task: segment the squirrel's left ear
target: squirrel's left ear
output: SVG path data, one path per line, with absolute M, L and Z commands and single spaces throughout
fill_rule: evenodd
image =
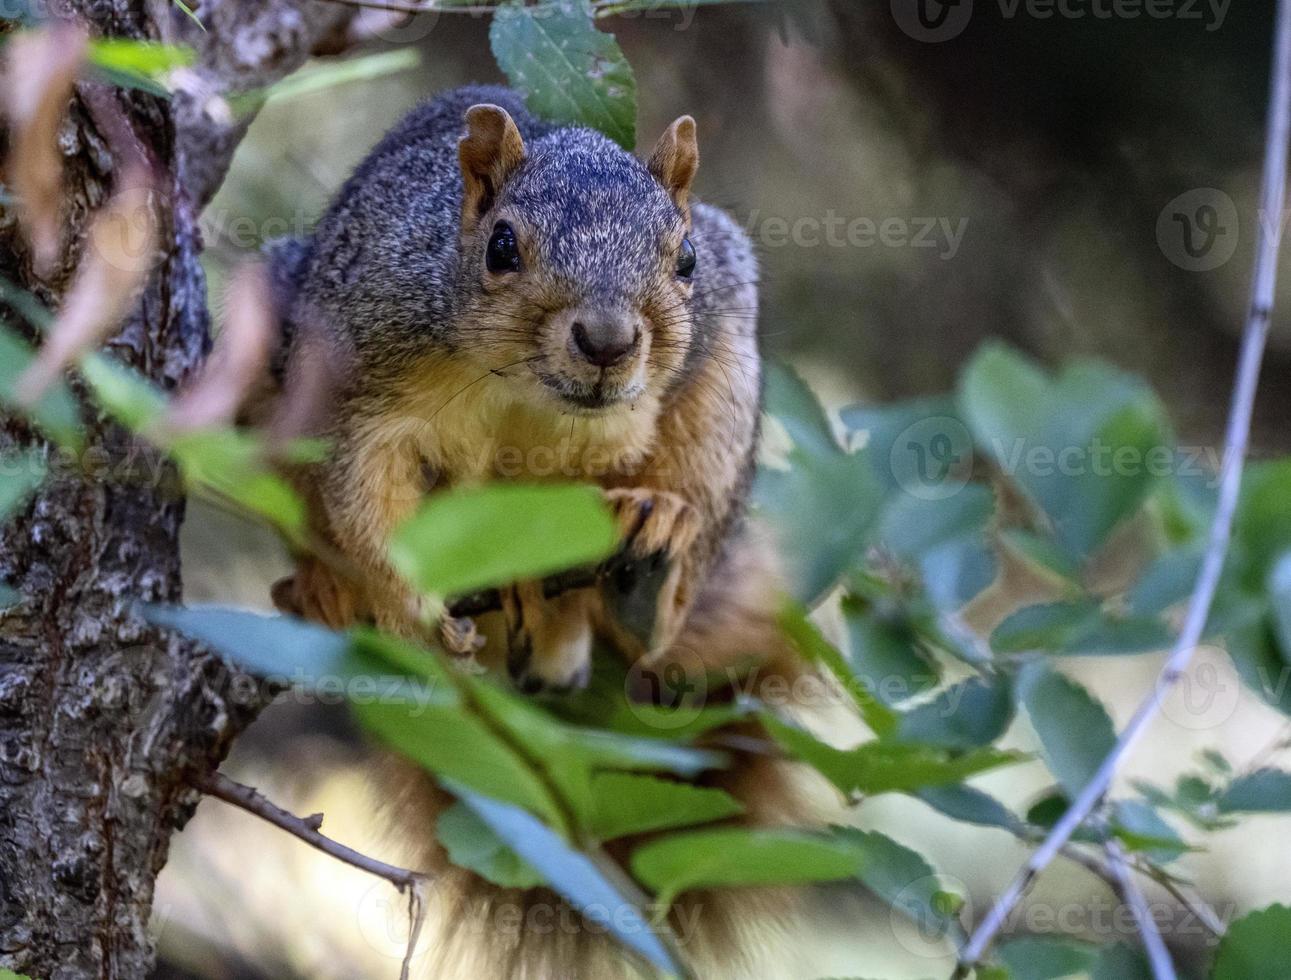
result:
M 466 132 L 459 142 L 459 158 L 464 184 L 462 220 L 464 229 L 471 227 L 491 208 L 503 184 L 524 159 L 524 144 L 518 129 L 509 113 L 497 105 L 482 103 L 469 108 L 465 116 Z
M 683 115 L 673 122 L 659 139 L 648 161 L 648 170 L 670 194 L 689 223 L 688 199 L 692 182 L 697 170 L 699 160 L 696 136 L 696 123 L 690 115 Z

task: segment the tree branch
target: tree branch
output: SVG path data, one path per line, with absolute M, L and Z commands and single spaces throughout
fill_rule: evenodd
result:
M 1124 850 L 1116 839 L 1109 837 L 1104 846 L 1109 865 L 1115 876 L 1117 893 L 1130 908 L 1137 923 L 1155 980 L 1177 980 L 1172 960 L 1154 920 L 1150 909 L 1129 867 Z
M 1183 628 L 1149 696 L 1143 701 L 1097 772 L 984 918 L 960 954 L 962 962 L 977 963 L 1034 878 L 1046 867 L 1103 799 L 1120 763 L 1157 715 L 1168 691 L 1182 676 L 1204 631 L 1228 550 L 1238 500 L 1255 396 L 1273 308 L 1287 168 L 1288 136 L 1291 131 L 1291 0 L 1278 2 L 1256 256 L 1250 300 L 1228 420 L 1217 505 L 1202 566 L 1190 598 Z
M 401 893 L 408 890 L 410 931 L 407 949 L 401 967 L 400 980 L 408 980 L 411 963 L 425 918 L 426 909 L 425 886 L 429 878 L 425 874 L 385 863 L 354 850 L 321 834 L 322 814 L 315 814 L 305 818 L 299 817 L 269 801 L 256 789 L 234 781 L 218 772 L 190 775 L 189 781 L 196 789 L 255 815 L 307 843 L 334 858 L 370 874 L 388 880 Z

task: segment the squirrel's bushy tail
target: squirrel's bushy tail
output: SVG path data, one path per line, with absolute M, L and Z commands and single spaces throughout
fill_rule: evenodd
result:
M 396 778 L 397 792 L 386 797 L 413 866 L 430 869 L 433 877 L 418 975 L 429 980 L 615 980 L 646 976 L 604 927 L 587 922 L 552 890 L 501 888 L 451 864 L 432 834 L 435 820 L 453 801 L 421 772 L 406 769 Z M 818 710 L 801 692 L 824 690 L 824 685 L 798 683 L 814 674 L 787 644 L 777 624 L 778 584 L 755 546 L 749 544 L 731 553 L 729 574 L 715 573 L 677 648 L 688 650 L 687 662 L 694 666 L 697 652 L 710 676 L 719 675 L 724 666 L 742 665 L 739 682 L 754 693 L 762 689 L 786 692 L 777 709 L 800 719 Z M 799 906 L 794 890 L 744 888 L 689 892 L 675 904 L 669 919 L 682 956 L 696 977 L 756 980 L 797 975 L 790 964 L 793 943 L 786 942 Z M 802 768 L 767 751 L 764 735 L 753 725 L 741 723 L 715 735 L 732 757 L 732 765 L 705 778 L 703 783 L 726 790 L 746 808 L 741 820 L 749 826 L 806 826 L 822 823 L 833 794 Z M 746 664 L 755 651 L 762 662 L 750 672 Z M 628 849 L 608 848 L 616 859 L 625 859 Z M 729 746 L 750 745 L 748 752 Z

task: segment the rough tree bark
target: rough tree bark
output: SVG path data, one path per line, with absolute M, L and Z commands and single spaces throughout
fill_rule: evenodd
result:
M 155 877 L 165 860 L 170 836 L 191 814 L 197 795 L 185 785 L 185 772 L 213 768 L 259 706 L 260 696 L 200 649 L 147 627 L 134 612 L 135 603 L 175 601 L 180 595 L 178 533 L 185 509 L 171 482 L 134 478 L 119 465 L 131 452 L 128 434 L 87 410 L 87 462 L 108 470 L 88 479 L 77 466 L 62 465 L 23 514 L 0 530 L 0 578 L 22 592 L 21 602 L 0 614 L 0 965 L 45 980 L 91 977 L 142 979 L 150 972 L 154 952 L 148 926 Z M 161 177 L 162 255 L 137 307 L 108 346 L 114 354 L 170 388 L 190 374 L 208 347 L 208 320 L 197 216 L 222 179 L 243 127 L 208 115 L 206 96 L 266 84 L 292 70 L 319 46 L 334 49 L 349 14 L 345 7 L 311 0 L 205 0 L 198 6 L 208 32 L 203 34 L 167 0 L 70 0 L 62 12 L 87 22 L 94 34 L 188 42 L 199 49 L 199 62 L 184 92 L 169 101 L 81 81 L 59 139 L 65 160 L 67 249 L 58 272 L 46 281 L 35 281 L 12 215 L 0 208 L 0 273 L 55 304 L 75 263 L 85 220 L 112 188 L 115 154 L 101 99 L 111 100 Z M 0 450 L 44 444 L 23 422 L 0 416 Z M 0 305 L 0 317 L 14 327 L 20 322 Z

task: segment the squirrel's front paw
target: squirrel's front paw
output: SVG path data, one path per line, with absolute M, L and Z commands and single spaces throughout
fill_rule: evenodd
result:
M 507 628 L 507 665 L 509 673 L 517 687 L 526 694 L 547 693 L 563 693 L 584 688 L 590 678 L 593 635 L 590 611 L 590 593 L 586 590 L 574 591 L 550 598 L 544 598 L 542 582 L 526 582 L 503 591 L 502 602 Z
M 607 490 L 607 498 L 617 517 L 623 538 L 622 553 L 611 562 L 611 576 L 604 590 L 607 611 L 612 621 L 610 628 L 618 645 L 631 657 L 656 653 L 666 649 L 679 634 L 689 610 L 692 591 L 688 583 L 686 555 L 700 533 L 700 520 L 695 508 L 676 493 L 644 488 Z
M 343 629 L 356 623 L 360 617 L 360 602 L 355 588 L 326 565 L 314 558 L 306 558 L 300 562 L 294 575 L 278 580 L 272 587 L 271 596 L 275 606 L 279 611 L 325 625 L 333 629 Z
M 617 519 L 624 549 L 640 559 L 660 555 L 673 557 L 682 553 L 694 543 L 699 531 L 698 515 L 692 505 L 676 493 L 648 488 L 617 488 L 606 491 L 606 498 Z

